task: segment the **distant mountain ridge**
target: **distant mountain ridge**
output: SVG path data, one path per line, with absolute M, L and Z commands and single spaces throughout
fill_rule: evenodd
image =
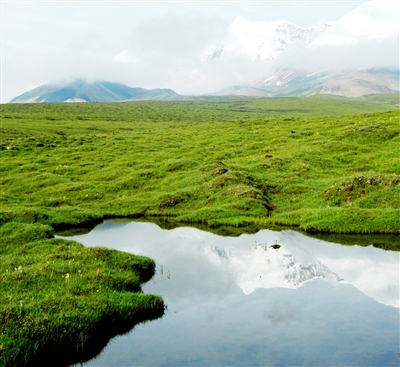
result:
M 135 100 L 175 100 L 184 98 L 170 89 L 156 89 L 150 90 L 142 88 L 132 88 L 121 83 L 117 83 L 102 81 L 88 82 L 82 79 L 77 79 L 73 81 L 65 83 L 51 83 L 40 86 L 24 93 L 12 99 L 9 103 L 32 103 L 55 102 L 117 102 Z
M 317 72 L 307 72 L 291 69 L 281 69 L 270 76 L 248 85 L 235 86 L 229 87 L 207 96 L 230 97 L 277 97 L 300 96 L 305 97 L 320 94 L 336 95 L 346 97 L 359 97 L 363 95 L 399 92 L 399 70 L 385 69 L 366 69 L 343 71 L 336 71 L 324 70 Z M 132 88 L 123 84 L 103 81 L 87 82 L 80 79 L 68 83 L 46 84 L 26 92 L 12 99 L 10 103 L 80 102 L 118 102 L 138 100 L 163 100 L 168 101 L 175 100 L 190 99 L 191 97 L 180 95 L 170 89 L 156 89 Z
M 340 71 L 323 70 L 316 72 L 307 72 L 291 69 L 281 69 L 273 74 L 273 75 L 247 86 L 227 88 L 216 93 L 215 95 L 224 96 L 232 95 L 239 96 L 268 97 L 303 96 L 309 96 L 319 94 L 327 94 L 348 97 L 358 97 L 363 95 L 372 94 L 399 92 L 399 70 L 383 69 L 367 69 Z

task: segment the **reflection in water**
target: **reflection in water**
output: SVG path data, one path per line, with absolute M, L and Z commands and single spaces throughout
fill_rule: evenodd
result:
M 147 293 L 160 294 L 168 305 L 167 315 L 162 319 L 135 329 L 128 335 L 114 339 L 102 354 L 88 365 L 104 366 L 125 365 L 208 365 L 398 365 L 399 253 L 377 249 L 372 247 L 344 246 L 312 239 L 294 231 L 275 232 L 263 230 L 251 235 L 244 234 L 238 237 L 222 237 L 196 229 L 184 227 L 166 231 L 151 223 L 129 223 L 105 222 L 87 235 L 73 238 L 87 246 L 104 246 L 151 257 L 157 261 L 157 275 L 142 289 Z M 279 244 L 281 248 L 273 249 L 272 244 Z

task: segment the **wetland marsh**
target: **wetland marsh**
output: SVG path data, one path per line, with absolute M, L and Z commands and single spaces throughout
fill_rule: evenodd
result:
M 121 323 L 135 323 L 161 316 L 164 312 L 163 298 L 146 294 L 154 290 L 141 285 L 156 271 L 156 264 L 149 258 L 103 248 L 90 249 L 72 241 L 54 237 L 55 230 L 92 225 L 111 218 L 158 218 L 166 223 L 201 224 L 213 231 L 226 228 L 230 233 L 251 225 L 256 231 L 279 225 L 294 227 L 317 236 L 321 233 L 352 236 L 369 233 L 398 235 L 400 226 L 399 205 L 399 123 L 398 94 L 351 99 L 318 97 L 227 100 L 199 100 L 172 102 L 141 101 L 125 103 L 1 105 L 0 256 L 0 366 L 29 366 L 52 349 L 67 352 L 74 348 L 79 352 L 105 330 L 113 329 L 113 336 L 119 332 Z M 390 251 L 398 251 L 400 246 L 395 237 L 376 245 Z

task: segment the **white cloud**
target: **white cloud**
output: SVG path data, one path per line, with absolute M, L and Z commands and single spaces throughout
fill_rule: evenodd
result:
M 320 45 L 311 47 L 303 51 L 295 61 L 296 65 L 301 65 L 302 70 L 314 71 L 312 70 L 331 69 L 338 70 L 343 69 L 366 68 L 399 68 L 399 36 L 393 36 L 395 37 L 372 41 L 361 41 L 355 44 L 325 45 Z
M 399 2 L 389 2 L 373 1 L 361 5 L 332 25 L 329 29 L 316 39 L 292 62 L 302 66 L 306 70 L 323 69 L 327 68 L 334 69 L 367 68 L 377 67 L 386 68 L 399 68 Z
M 114 59 L 117 62 L 124 64 L 137 64 L 139 61 L 139 59 L 133 51 L 129 49 L 128 49 L 124 51 L 123 51 L 115 56 Z
M 333 24 L 331 28 L 322 35 L 312 42 L 311 46 L 328 45 L 337 46 L 335 45 L 357 44 L 361 42 L 372 40 L 378 40 L 387 37 L 398 36 L 399 32 L 399 9 L 400 5 L 396 2 L 387 2 L 373 1 L 361 5 Z

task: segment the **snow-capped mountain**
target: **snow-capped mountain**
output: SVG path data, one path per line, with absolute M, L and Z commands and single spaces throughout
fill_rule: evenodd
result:
M 270 22 L 248 22 L 243 19 L 238 19 L 230 26 L 231 41 L 218 49 L 210 56 L 209 60 L 233 57 L 241 54 L 254 61 L 265 60 L 265 74 L 252 82 L 246 84 L 240 81 L 241 87 L 228 87 L 215 94 L 218 95 L 273 96 L 328 94 L 355 97 L 365 94 L 399 92 L 399 2 L 371 1 L 362 4 L 339 20 L 320 29 L 309 28 L 305 29 L 284 21 Z M 259 67 L 255 62 L 253 67 Z
M 379 251 L 371 246 L 367 249 L 356 246 L 342 248 L 338 245 L 326 242 L 322 243 L 305 237 L 299 233 L 292 231 L 279 232 L 279 249 L 271 249 L 271 242 L 268 236 L 270 232 L 266 231 L 261 231 L 251 237 L 259 239 L 252 244 L 245 245 L 246 234 L 224 245 L 212 245 L 212 235 L 202 234 L 210 238 L 208 246 L 202 246 L 199 257 L 205 256 L 209 262 L 230 272 L 234 276 L 236 284 L 240 287 L 245 294 L 249 294 L 260 288 L 282 288 L 295 289 L 301 287 L 306 283 L 320 278 L 333 283 L 351 284 L 365 294 L 383 304 L 399 307 L 398 288 L 389 279 L 397 281 L 398 269 L 398 256 L 394 253 Z M 176 229 L 183 233 L 184 229 Z
M 230 25 L 227 38 L 225 42 L 219 45 L 210 46 L 204 53 L 204 61 L 213 61 L 219 59 L 234 57 L 241 57 L 249 59 L 253 61 L 258 60 L 273 60 L 295 43 L 300 43 L 304 47 L 316 38 L 327 29 L 329 25 L 319 28 L 303 28 L 284 20 L 280 20 L 267 22 L 255 21 L 248 21 L 241 17 L 237 17 L 235 21 Z
M 276 250 L 270 247 L 270 245 L 256 242 L 254 245 L 247 248 L 224 248 L 217 246 L 206 247 L 205 254 L 209 259 L 209 261 L 219 266 L 232 270 L 236 277 L 236 282 L 245 294 L 251 294 L 255 289 L 262 288 L 286 288 L 295 289 L 300 287 L 306 283 L 318 279 L 326 279 L 335 282 L 344 282 L 344 280 L 324 264 L 317 258 L 304 253 L 298 249 L 290 249 L 283 246 Z
M 216 287 L 222 293 L 226 287 L 239 287 L 244 294 L 248 295 L 259 289 L 283 288 L 296 289 L 316 280 L 324 280 L 332 284 L 350 284 L 366 295 L 383 304 L 399 308 L 399 254 L 392 251 L 384 251 L 371 246 L 366 248 L 358 246 L 343 246 L 310 238 L 298 232 L 290 231 L 275 232 L 265 229 L 251 235 L 243 234 L 238 237 L 219 236 L 193 228 L 186 227 L 164 230 L 152 223 L 128 222 L 105 222 L 88 235 L 69 238 L 90 247 L 102 245 L 112 248 L 154 258 L 161 267 L 161 273 L 170 269 L 175 285 L 163 283 L 159 277 L 159 287 L 175 287 L 174 297 L 180 297 L 187 292 L 197 294 L 201 300 L 207 297 L 211 288 Z M 190 275 L 195 281 L 187 288 L 188 271 L 187 264 L 193 264 Z M 270 246 L 279 242 L 280 248 L 276 249 Z M 213 279 L 207 277 L 207 273 L 213 274 Z

